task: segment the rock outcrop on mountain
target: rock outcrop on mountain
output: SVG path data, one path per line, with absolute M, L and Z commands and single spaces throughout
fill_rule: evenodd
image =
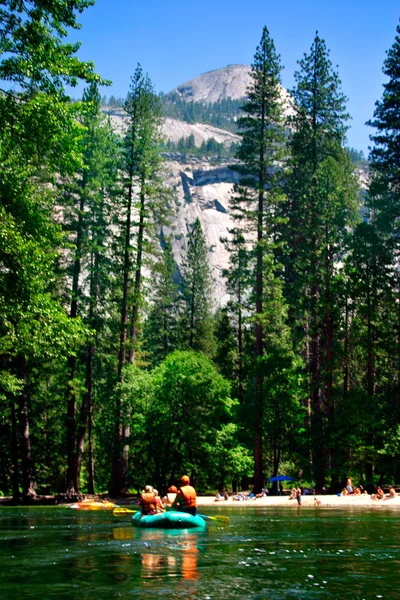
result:
M 187 138 L 191 135 L 194 135 L 195 145 L 199 147 L 210 138 L 215 139 L 218 143 L 222 143 L 228 147 L 234 142 L 239 143 L 240 137 L 231 132 L 223 130 L 208 124 L 196 123 L 193 124 L 178 120 L 179 119 L 166 118 L 164 122 L 162 133 L 165 138 L 175 143 L 176 143 L 182 138 Z
M 230 213 L 230 200 L 234 182 L 237 178 L 237 173 L 230 170 L 228 165 L 219 165 L 213 168 L 207 161 L 192 159 L 191 164 L 184 164 L 175 160 L 169 160 L 166 166 L 168 171 L 167 182 L 170 187 L 175 190 L 176 212 L 170 226 L 163 229 L 163 236 L 169 236 L 171 240 L 174 256 L 179 269 L 187 251 L 188 234 L 194 222 L 198 217 L 207 241 L 209 262 L 214 282 L 213 297 L 215 306 L 226 303 L 227 297 L 222 271 L 229 266 L 229 256 L 220 238 L 229 235 L 228 230 L 233 225 Z
M 245 97 L 247 88 L 251 82 L 250 73 L 250 67 L 247 65 L 229 65 L 226 67 L 205 73 L 191 80 L 184 83 L 173 90 L 175 92 L 185 100 L 207 103 L 213 103 L 227 98 L 234 99 L 240 99 Z

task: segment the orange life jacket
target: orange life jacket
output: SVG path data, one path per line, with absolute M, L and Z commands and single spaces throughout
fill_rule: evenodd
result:
M 156 511 L 156 506 L 154 497 L 153 493 L 149 492 L 143 492 L 141 495 L 140 503 L 141 509 L 142 514 L 146 515 L 147 514 L 154 514 Z
M 196 491 L 191 485 L 187 485 L 180 488 L 179 498 L 179 502 L 182 508 L 194 508 L 197 506 L 196 495 Z

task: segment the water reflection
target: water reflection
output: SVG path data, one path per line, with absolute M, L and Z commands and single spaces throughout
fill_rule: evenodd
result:
M 186 541 L 186 546 L 183 547 L 182 566 L 182 575 L 184 579 L 189 580 L 196 580 L 200 577 L 199 573 L 197 569 L 198 563 L 198 555 L 199 551 L 197 547 L 197 536 L 192 534 L 188 536 L 188 538 Z
M 166 577 L 180 577 L 187 581 L 195 581 L 199 579 L 198 562 L 199 551 L 198 544 L 198 535 L 185 530 L 179 531 L 148 530 L 140 532 L 145 549 L 141 553 L 142 578 Z
M 115 540 L 129 540 L 133 539 L 133 529 L 132 525 L 127 527 L 117 527 L 113 528 L 112 534 L 112 538 Z

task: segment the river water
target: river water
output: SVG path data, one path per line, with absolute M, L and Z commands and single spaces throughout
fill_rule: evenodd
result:
M 104 600 L 123 599 L 214 600 L 247 599 L 257 600 L 312 599 L 368 600 L 377 598 L 400 599 L 400 512 L 380 507 L 375 509 L 279 508 L 251 508 L 218 511 L 202 508 L 209 515 L 223 514 L 230 516 L 230 526 L 208 525 L 204 532 L 187 531 L 143 530 L 132 528 L 129 517 L 116 518 L 109 512 L 81 512 L 62 507 L 42 508 L 0 508 L 0 599 L 5 600 Z

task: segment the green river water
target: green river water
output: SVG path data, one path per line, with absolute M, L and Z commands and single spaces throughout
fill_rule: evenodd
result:
M 0 599 L 5 600 L 97 600 L 163 598 L 170 600 L 289 599 L 360 599 L 386 598 L 392 600 L 400 599 L 400 512 L 384 508 L 342 510 L 322 508 L 253 508 L 247 507 L 230 510 L 202 509 L 206 514 L 227 514 L 231 520 L 229 527 L 208 526 L 204 532 L 187 531 L 143 530 L 132 528 L 129 517 L 116 519 L 111 512 L 81 512 L 62 507 L 42 508 L 0 508 Z

